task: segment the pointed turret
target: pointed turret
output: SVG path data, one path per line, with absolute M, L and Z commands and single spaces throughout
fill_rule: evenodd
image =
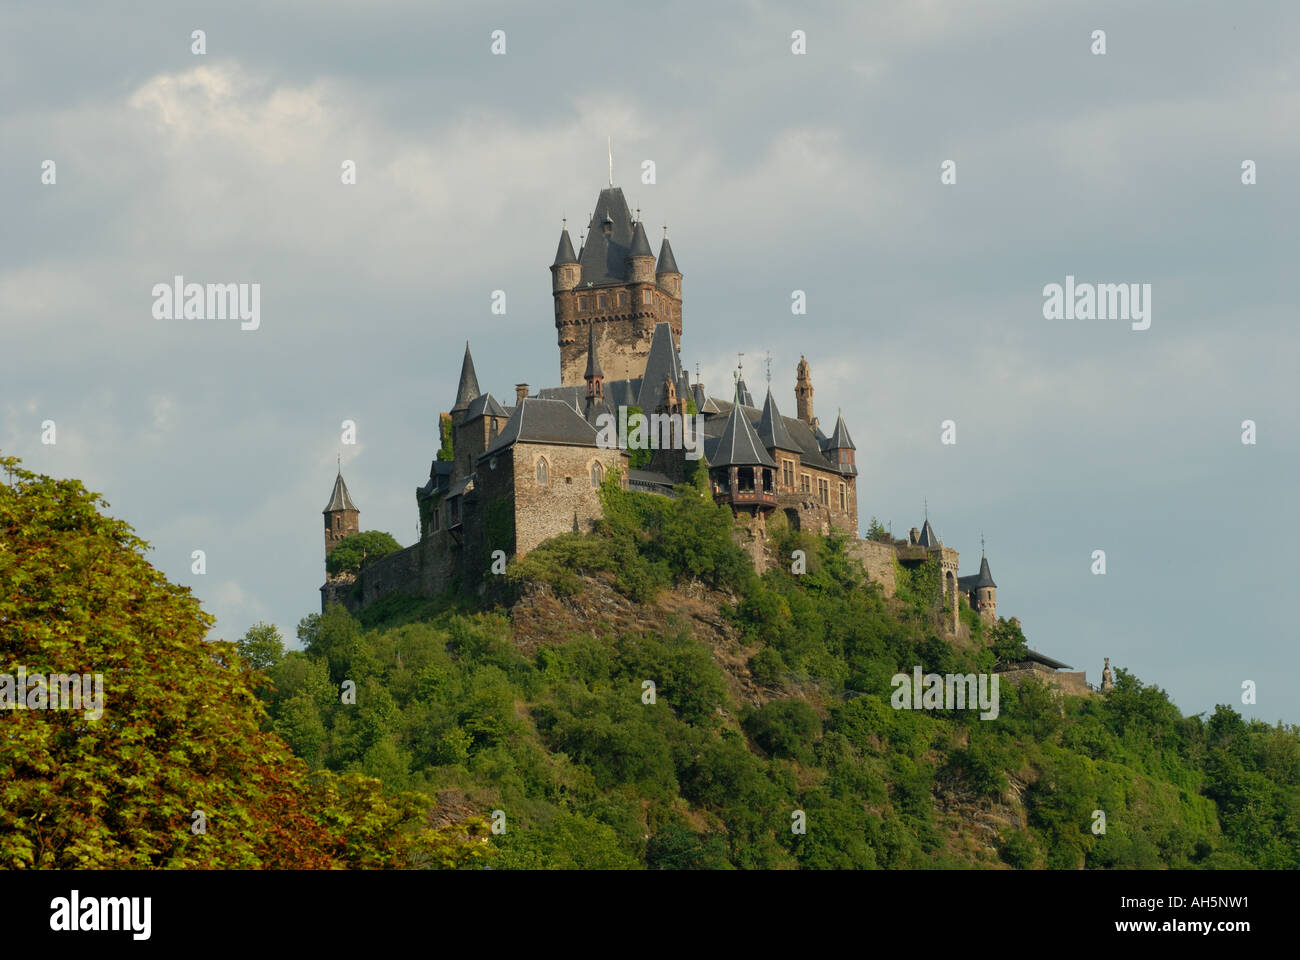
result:
M 469 346 L 467 340 L 455 404 L 451 410 L 454 420 L 467 409 L 472 401 L 480 395 L 480 391 Z
M 671 328 L 668 323 L 660 322 L 655 326 L 647 359 L 637 397 L 636 405 L 646 412 L 655 411 L 661 398 L 663 383 L 666 378 L 679 385 L 679 395 L 687 391 L 687 384 Z
M 675 274 L 680 276 L 680 271 L 676 263 L 671 246 L 667 237 L 665 236 L 662 242 L 656 268 L 656 275 Z
M 628 278 L 632 283 L 654 283 L 654 256 L 649 245 L 644 228 L 643 223 L 638 220 L 634 226 L 631 245 L 628 256 L 629 265 Z
M 654 255 L 648 242 L 643 223 L 638 220 L 634 226 L 629 258 L 633 259 L 644 257 L 654 260 Z
M 743 410 L 738 382 L 735 399 L 721 436 L 714 447 L 714 455 L 708 459 L 710 467 L 745 466 L 763 466 L 775 468 L 777 463 L 765 450 L 763 444 Z
M 976 588 L 996 588 L 996 584 L 991 575 L 990 567 L 986 558 L 982 556 L 979 573 L 976 580 L 973 585 Z
M 348 511 L 359 512 L 352 500 L 340 470 L 337 476 L 329 502 L 322 512 L 327 513 Z
M 325 552 L 327 557 L 337 544 L 348 536 L 359 532 L 359 511 L 352 499 L 339 469 L 329 502 L 323 511 L 325 531 Z
M 917 541 L 918 545 L 929 548 L 936 548 L 942 546 L 941 542 L 929 522 L 927 518 L 924 522 L 921 532 Z
M 573 290 L 578 285 L 580 272 L 579 259 L 574 253 L 566 222 L 563 227 L 554 262 L 550 268 L 553 278 L 553 295 Z
M 555 258 L 552 266 L 575 265 L 579 263 L 566 227 L 562 231 Z
M 769 386 L 757 431 L 760 440 L 769 451 L 778 449 L 797 453 L 800 449 L 791 437 L 777 408 Z
M 824 453 L 835 465 L 837 469 L 841 474 L 853 476 L 857 474 L 855 462 L 855 446 L 849 435 L 842 414 L 840 412 L 831 436 L 826 440 L 822 447 Z

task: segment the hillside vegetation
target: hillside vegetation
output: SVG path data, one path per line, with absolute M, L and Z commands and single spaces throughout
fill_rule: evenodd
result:
M 906 868 L 938 867 L 1159 868 L 1300 868 L 1300 735 L 1295 727 L 1245 721 L 1228 705 L 1208 717 L 1184 717 L 1163 692 L 1121 669 L 1108 697 L 1060 698 L 1039 683 L 1002 684 L 999 717 L 980 721 L 977 711 L 894 710 L 889 701 L 893 674 L 990 672 L 997 656 L 1023 645 L 1018 629 L 1003 621 L 988 635 L 970 609 L 961 611 L 970 642 L 954 643 L 940 629 L 934 570 L 901 573 L 897 598 L 885 599 L 844 554 L 842 541 L 776 530 L 773 556 L 805 550 L 808 571 L 794 576 L 784 559 L 760 578 L 733 539 L 731 514 L 690 485 L 674 500 L 620 490 L 612 477 L 603 492 L 606 516 L 595 534 L 556 537 L 524 558 L 476 605 L 390 598 L 354 618 L 338 607 L 302 619 L 303 653 L 262 644 L 268 731 L 278 734 L 314 769 L 376 777 L 392 792 L 422 792 L 445 808 L 496 818 L 494 868 Z M 341 703 L 340 688 L 355 683 L 355 703 Z

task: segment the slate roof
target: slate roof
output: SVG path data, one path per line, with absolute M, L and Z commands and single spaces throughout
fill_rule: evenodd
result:
M 744 406 L 753 407 L 754 405 L 752 397 L 747 388 L 742 378 L 737 379 L 737 393 L 739 400 Z
M 918 544 L 924 547 L 937 547 L 942 546 L 941 542 L 926 518 L 918 540 Z
M 704 391 L 703 385 L 698 382 L 692 385 L 692 396 L 698 412 L 703 413 L 707 402 L 707 398 Z
M 662 241 L 656 269 L 656 275 L 661 275 L 667 273 L 680 273 L 675 260 L 671 246 L 666 236 Z
M 1038 662 L 1054 669 L 1059 669 L 1072 670 L 1071 666 L 1030 649 L 1026 660 Z
M 322 512 L 327 513 L 343 510 L 359 511 L 352 501 L 340 471 L 337 476 L 329 502 Z
M 646 257 L 653 258 L 654 255 L 650 247 L 642 221 L 637 221 L 633 230 L 632 240 L 629 253 L 629 257 Z
M 836 424 L 831 436 L 827 440 L 825 449 L 829 450 L 840 449 L 856 449 L 849 435 L 841 413 L 838 417 Z
M 461 422 L 465 422 L 485 416 L 498 417 L 507 417 L 508 413 L 495 399 L 489 392 L 475 398 L 471 401 L 462 418 Z
M 578 412 L 572 404 L 559 399 L 526 398 L 518 404 L 515 412 L 497 438 L 478 459 L 482 459 L 512 446 L 518 442 L 533 442 L 596 447 L 596 431 Z
M 467 409 L 471 401 L 480 395 L 480 391 L 469 346 L 467 340 L 455 403 L 450 412 L 454 415 Z
M 558 266 L 568 264 L 578 264 L 567 228 L 563 230 L 557 248 L 556 256 L 552 266 Z
M 776 468 L 776 463 L 764 448 L 742 405 L 734 403 L 721 435 L 710 445 L 707 436 L 705 456 L 710 467 L 760 465 Z
M 645 369 L 635 405 L 648 414 L 657 408 L 662 397 L 662 390 L 665 379 L 671 378 L 677 388 L 679 398 L 690 396 L 689 384 L 684 374 L 670 325 L 666 322 L 658 322 L 655 327 Z
M 795 443 L 794 449 L 800 454 L 801 462 L 811 467 L 833 472 L 838 472 L 838 466 L 827 459 L 814 432 L 804 421 L 782 415 L 784 426 Z M 736 405 L 731 402 L 710 397 L 701 412 L 709 414 L 705 424 L 705 439 L 720 437 L 727 418 Z M 743 411 L 753 425 L 761 420 L 761 410 L 742 406 Z
M 632 215 L 621 188 L 609 187 L 601 191 L 591 218 L 579 260 L 581 266 L 580 285 L 584 287 L 626 282 L 628 270 L 628 258 L 633 239 Z M 611 224 L 611 235 L 605 236 L 603 226 L 607 219 Z
M 769 387 L 757 430 L 758 436 L 767 449 L 781 449 L 794 452 L 799 449 L 792 438 L 776 406 L 772 393 Z
M 988 562 L 986 558 L 982 556 L 980 570 L 972 586 L 976 588 L 996 588 L 996 584 L 993 580 Z

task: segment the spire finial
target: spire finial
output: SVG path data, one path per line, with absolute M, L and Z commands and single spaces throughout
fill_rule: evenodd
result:
M 772 363 L 771 352 L 767 351 L 765 359 L 765 365 L 766 381 L 770 389 L 770 387 L 772 376 Z
M 607 145 L 609 161 L 609 186 L 613 188 L 612 167 L 612 138 L 607 136 Z
M 928 522 L 928 498 L 923 498 L 924 519 Z
M 667 228 L 666 222 L 663 226 L 664 238 L 665 240 L 667 237 Z
M 336 454 L 337 468 L 338 473 L 341 477 L 341 450 Z
M 639 224 L 641 221 L 640 209 L 639 206 L 636 209 L 636 219 Z
M 567 217 L 562 217 L 562 230 L 567 230 Z
M 985 542 L 983 534 L 981 530 L 981 556 L 984 560 L 985 552 Z

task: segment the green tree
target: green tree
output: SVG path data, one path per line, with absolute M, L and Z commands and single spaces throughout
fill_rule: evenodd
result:
M 242 659 L 254 670 L 267 672 L 280 663 L 284 656 L 284 645 L 282 636 L 275 625 L 260 622 L 250 627 L 243 637 L 236 641 L 236 646 Z
M 345 571 L 357 572 L 384 557 L 403 548 L 389 533 L 371 530 L 350 535 L 339 542 L 327 556 L 327 572 L 333 576 Z
M 431 834 L 419 825 L 430 803 L 414 793 L 382 808 L 371 780 L 340 781 L 328 773 L 312 777 L 279 737 L 259 728 L 265 715 L 234 644 L 203 639 L 213 622 L 187 588 L 171 584 L 143 558 L 148 547 L 126 523 L 101 514 L 105 501 L 75 480 L 56 480 L 24 470 L 15 458 L 1 457 L 0 469 L 13 472 L 0 491 L 0 674 L 98 676 L 102 685 L 91 709 L 28 709 L 5 718 L 0 744 L 0 865 L 12 868 L 323 868 L 367 864 L 410 866 L 420 850 L 430 865 L 480 853 L 480 840 Z M 205 833 L 193 832 L 197 811 L 207 823 Z

